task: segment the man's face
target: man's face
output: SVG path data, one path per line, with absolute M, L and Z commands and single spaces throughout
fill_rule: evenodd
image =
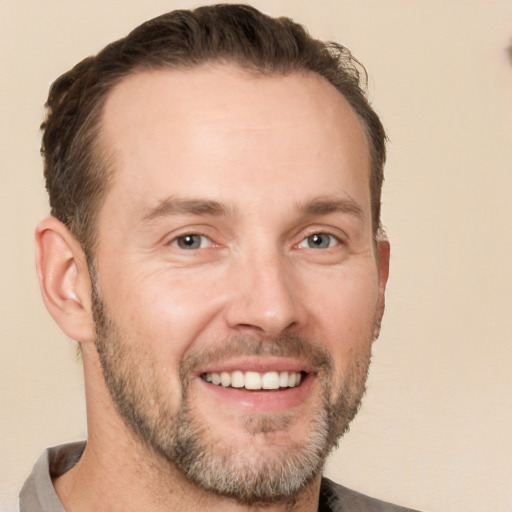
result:
M 247 502 L 275 500 L 293 494 L 319 473 L 327 454 L 354 415 L 364 389 L 373 336 L 380 316 L 385 272 L 380 274 L 372 240 L 368 148 L 360 123 L 344 98 L 325 80 L 315 75 L 253 77 L 233 67 L 220 65 L 181 71 L 165 70 L 139 73 L 124 80 L 110 95 L 104 111 L 102 141 L 113 156 L 114 178 L 99 216 L 95 295 L 98 347 L 107 384 L 121 415 L 140 439 L 206 489 Z

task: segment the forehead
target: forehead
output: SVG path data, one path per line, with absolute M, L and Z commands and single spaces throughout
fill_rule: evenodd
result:
M 369 207 L 369 154 L 366 138 L 358 118 L 346 100 L 328 81 L 316 74 L 301 74 L 257 76 L 230 65 L 210 65 L 184 70 L 157 70 L 140 72 L 129 76 L 116 86 L 107 99 L 102 120 L 102 142 L 113 156 L 114 173 L 113 186 L 107 195 L 112 200 L 130 199 L 131 204 L 155 203 L 163 198 L 155 196 L 176 193 L 186 196 L 211 196 L 229 202 L 235 196 L 256 201 L 254 191 L 271 200 L 273 192 L 280 191 L 301 201 L 304 194 L 317 188 L 320 195 L 328 191 L 359 195 L 362 208 Z

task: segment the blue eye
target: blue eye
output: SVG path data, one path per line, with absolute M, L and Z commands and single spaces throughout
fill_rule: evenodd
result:
M 300 248 L 325 249 L 330 248 L 338 244 L 339 240 L 334 236 L 327 233 L 314 233 L 303 240 L 299 245 Z
M 211 243 L 210 239 L 204 235 L 196 234 L 189 234 L 177 237 L 171 242 L 171 245 L 179 248 L 185 250 L 192 250 L 204 248 L 212 244 Z

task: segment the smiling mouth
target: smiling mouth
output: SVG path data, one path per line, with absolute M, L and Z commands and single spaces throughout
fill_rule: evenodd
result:
M 201 374 L 201 378 L 207 382 L 219 386 L 237 388 L 243 388 L 249 390 L 274 390 L 292 388 L 298 387 L 306 376 L 306 372 L 283 371 L 281 372 L 273 371 L 262 373 L 254 371 L 234 371 L 232 372 L 209 372 Z

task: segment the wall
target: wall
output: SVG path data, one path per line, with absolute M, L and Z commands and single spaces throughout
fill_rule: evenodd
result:
M 387 312 L 381 338 L 377 343 L 366 402 L 351 431 L 329 462 L 327 473 L 336 480 L 382 498 L 434 512 L 512 511 L 512 300 L 512 212 L 510 201 L 512 186 L 512 68 L 505 51 L 512 38 L 512 3 L 507 0 L 327 0 L 314 2 L 294 0 L 255 0 L 255 5 L 273 14 L 286 14 L 307 25 L 316 37 L 338 40 L 351 48 L 370 70 L 370 94 L 387 127 L 391 139 L 384 197 L 384 220 L 393 248 Z M 49 83 L 84 56 L 96 51 L 143 20 L 176 7 L 191 7 L 195 2 L 154 0 L 137 1 L 0 0 L 0 145 L 1 343 L 0 366 L 1 419 L 0 446 L 0 510 L 11 510 L 20 486 L 43 447 L 86 436 L 81 366 L 75 359 L 74 345 L 59 332 L 41 303 L 33 265 L 33 227 L 49 211 L 42 184 L 38 128 Z

